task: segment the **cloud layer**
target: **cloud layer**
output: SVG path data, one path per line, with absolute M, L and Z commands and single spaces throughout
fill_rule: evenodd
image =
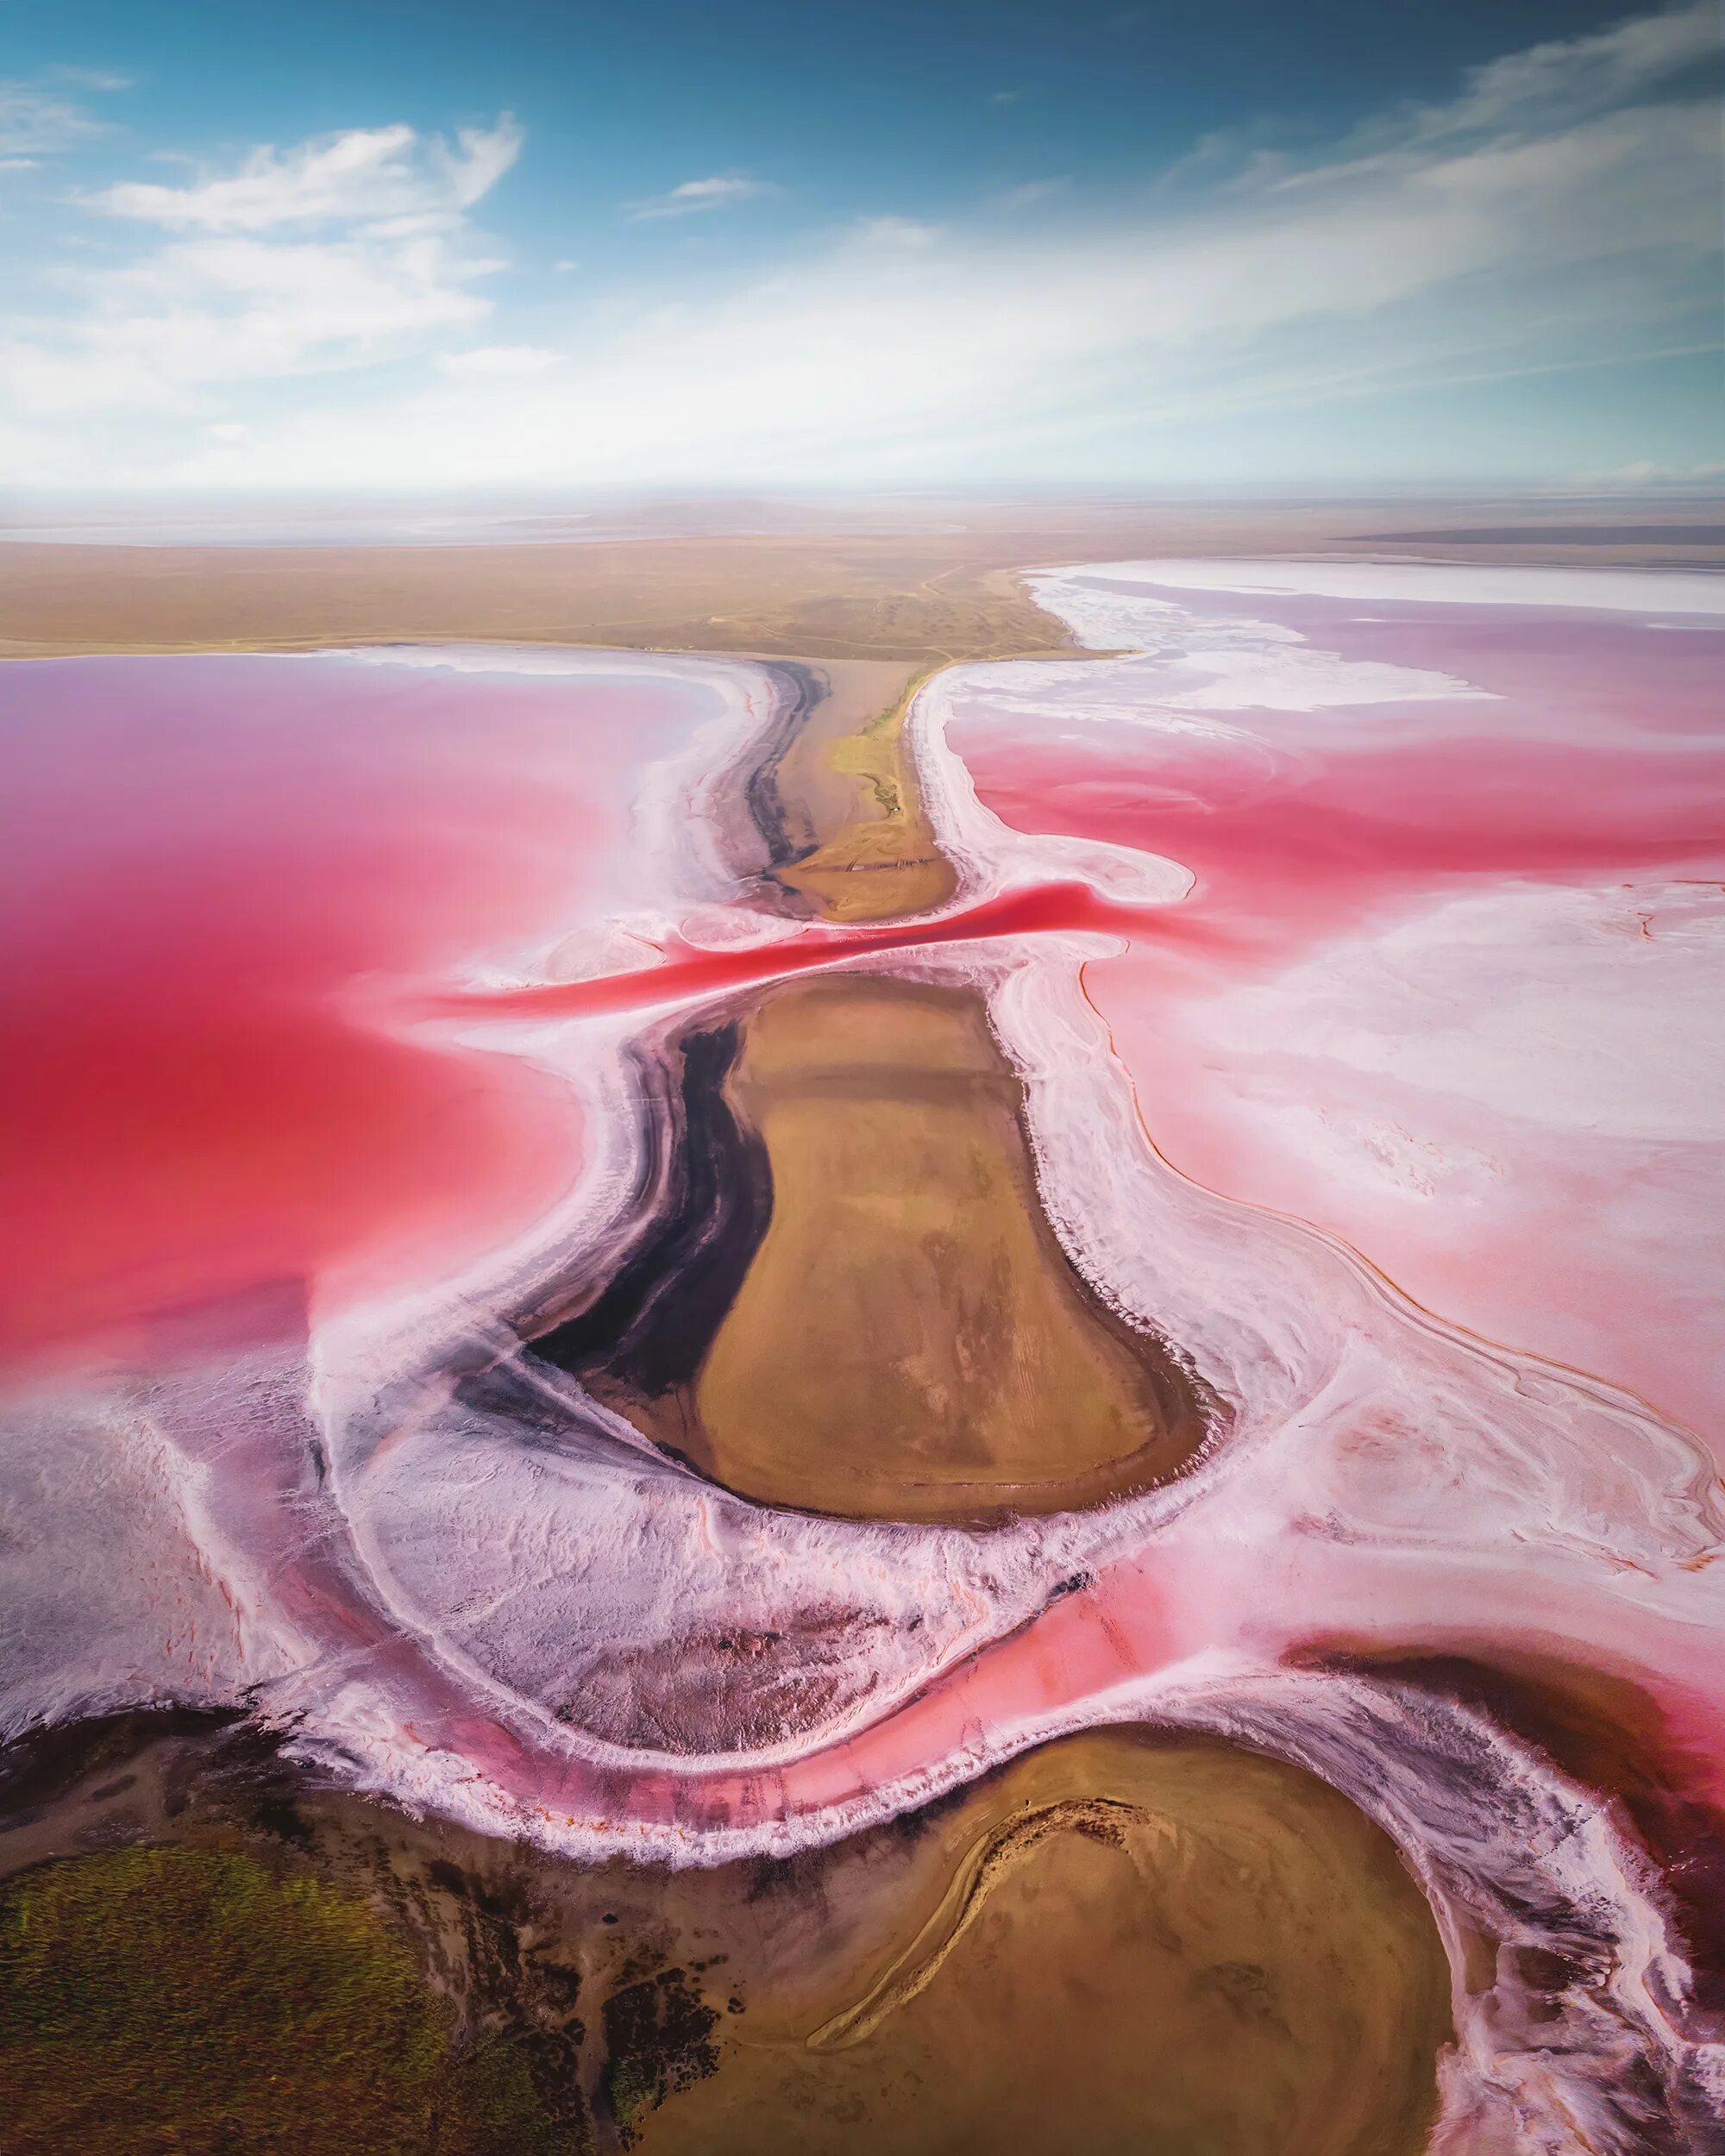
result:
M 688 180 L 678 185 L 662 195 L 630 204 L 628 214 L 633 221 L 648 221 L 713 211 L 777 191 L 768 184 L 734 172 Z
M 128 182 L 91 197 L 91 208 L 176 229 L 250 232 L 358 220 L 393 230 L 451 220 L 476 203 L 514 163 L 521 146 L 521 131 L 506 115 L 492 128 L 461 130 L 453 145 L 435 138 L 427 141 L 405 124 L 352 131 L 313 141 L 284 153 L 269 145 L 253 150 L 235 174 L 203 177 L 182 187 Z
M 94 76 L 63 70 L 51 84 L 0 78 L 0 167 L 13 168 L 34 165 L 42 156 L 53 156 L 79 147 L 104 132 L 104 123 L 84 106 L 63 94 L 67 86 L 102 91 L 125 88 L 124 79 L 116 76 Z
M 81 197 L 85 218 L 150 236 L 119 266 L 60 271 L 59 303 L 0 346 L 0 398 L 22 423 L 9 447 L 17 477 L 254 486 L 910 480 L 1179 469 L 1209 441 L 1220 456 L 1276 414 L 1332 413 L 1468 383 L 1566 373 L 1712 342 L 1718 273 L 1715 103 L 1684 84 L 1718 44 L 1711 6 L 1695 3 L 1504 57 L 1465 77 L 1452 100 L 1376 115 L 1319 159 L 1218 135 L 1132 193 L 1103 203 L 1077 185 L 1019 191 L 1013 218 L 980 190 L 975 218 L 938 223 L 862 210 L 848 223 L 802 232 L 720 282 L 668 267 L 599 288 L 541 270 L 498 284 L 510 257 L 474 224 L 524 145 L 508 117 L 445 141 L 397 123 L 249 153 L 233 167 L 172 182 L 129 179 Z M 689 180 L 619 209 L 642 225 L 713 213 L 773 191 L 733 172 Z M 1602 467 L 1640 462 L 1648 445 L 1607 443 L 1584 461 Z
M 57 279 L 66 305 L 60 317 L 28 322 L 0 348 L 0 396 L 8 409 L 37 419 L 119 420 L 169 414 L 184 429 L 208 412 L 214 441 L 235 442 L 250 431 L 209 409 L 212 396 L 284 378 L 340 373 L 421 348 L 442 333 L 471 330 L 491 311 L 477 285 L 503 265 L 470 243 L 466 214 L 515 161 L 522 134 L 507 115 L 490 128 L 463 130 L 452 144 L 399 125 L 321 138 L 286 151 L 261 146 L 229 175 L 204 173 L 179 185 L 126 182 L 81 198 L 90 213 L 154 228 L 161 234 L 116 267 L 64 266 Z

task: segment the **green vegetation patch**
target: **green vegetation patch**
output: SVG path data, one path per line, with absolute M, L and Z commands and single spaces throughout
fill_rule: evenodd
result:
M 47 1866 L 14 1881 L 0 1897 L 0 2144 L 6 2156 L 551 2156 L 563 2143 L 549 2123 L 519 2051 L 502 2041 L 462 2050 L 452 2008 L 427 1988 L 409 1946 L 369 1902 L 303 1876 L 279 1877 L 250 1857 L 167 1846 L 129 1848 Z
M 634 2146 L 643 2118 L 669 2096 L 717 2071 L 719 2053 L 709 2040 L 720 2017 L 705 2003 L 683 1970 L 674 1968 L 614 1992 L 604 2003 L 604 2023 L 609 2057 L 605 2083 L 623 2147 Z

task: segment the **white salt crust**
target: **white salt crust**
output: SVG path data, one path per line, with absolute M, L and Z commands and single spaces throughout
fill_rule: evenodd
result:
M 1320 1773 L 1386 1827 L 1424 1884 L 1453 1957 L 1458 2043 L 1443 2064 L 1439 2150 L 1622 2151 L 1658 2145 L 1632 2064 L 1700 2116 L 1725 2083 L 1715 2036 L 1692 2013 L 1658 1888 L 1612 1811 L 1474 1714 L 1391 1683 L 1281 1667 L 1279 1650 L 1310 1634 L 1368 1635 L 1413 1649 L 1471 1639 L 1565 1641 L 1612 1667 L 1665 1675 L 1720 1626 L 1719 1520 L 1705 1464 L 1686 1437 L 1612 1388 L 1456 1333 L 1308 1227 L 1226 1202 L 1181 1179 L 1155 1152 L 1079 974 L 1107 939 L 1057 934 L 882 956 L 869 965 L 978 986 L 1025 1084 L 1044 1203 L 1072 1259 L 1115 1307 L 1164 1332 L 1233 1412 L 1230 1432 L 1186 1482 L 1097 1514 L 1022 1521 L 993 1532 L 826 1520 L 749 1505 L 674 1466 L 553 1373 L 530 1432 L 464 1405 L 448 1369 L 495 1351 L 509 1315 L 578 1257 L 598 1274 L 627 1243 L 648 1132 L 631 1067 L 674 1014 L 463 1030 L 560 1074 L 580 1104 L 593 1147 L 580 1185 L 524 1244 L 437 1294 L 353 1313 L 317 1329 L 308 1354 L 157 1385 L 128 1398 L 37 1402 L 1 1463 L 20 1640 L 3 1701 L 6 1729 L 148 1700 L 247 1701 L 356 1786 L 585 1860 L 615 1852 L 690 1865 L 830 1844 L 1062 1733 L 1119 1720 L 1216 1731 Z M 1015 886 L 1081 878 L 1117 900 L 1176 906 L 1191 884 L 1183 866 L 1118 848 L 1023 837 L 989 815 L 944 737 L 953 695 L 978 680 L 1030 698 L 1050 667 L 1027 663 L 937 676 L 915 700 L 912 736 L 932 817 L 970 901 Z M 940 1681 L 1026 1622 L 1076 1577 L 1106 1607 L 1166 1587 L 1170 1630 L 1143 1667 L 1099 1689 L 942 1717 Z M 631 1687 L 676 1706 L 684 1642 L 751 1623 L 808 1643 L 777 1673 L 768 1733 L 722 1756 L 629 1734 Z M 687 757 L 643 787 L 642 843 L 660 881 L 643 918 L 669 922 L 724 895 L 723 852 L 701 849 L 701 771 Z M 728 768 L 761 711 L 742 690 L 699 749 L 705 771 Z M 1289 666 L 1283 638 L 1233 679 L 1307 695 L 1335 673 Z M 930 1711 L 931 1746 L 878 1772 L 866 1765 L 903 1714 Z M 1460 1948 L 1471 1931 L 1502 1940 L 1495 1982 L 1469 1990 Z M 1555 2001 L 1537 1997 L 1521 1950 L 1539 1946 L 1573 1969 Z M 1103 661 L 1094 676 L 1112 708 L 1139 694 L 1129 667 Z M 1168 724 L 1164 669 L 1145 723 Z M 583 1704 L 605 1696 L 605 1726 L 583 1727 Z

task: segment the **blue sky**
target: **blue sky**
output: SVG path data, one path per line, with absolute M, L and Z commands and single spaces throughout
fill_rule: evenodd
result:
M 1528 0 L 1429 8 L 1265 0 L 939 0 L 853 6 L 652 0 L 603 10 L 568 0 L 348 1 L 28 0 L 10 9 L 0 57 L 0 477 L 21 488 L 403 489 L 1095 484 L 1161 486 L 1697 484 L 1725 463 L 1722 429 L 1717 17 L 1709 2 L 1645 11 Z

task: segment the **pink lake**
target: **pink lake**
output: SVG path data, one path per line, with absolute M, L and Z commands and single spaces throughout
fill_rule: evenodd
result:
M 5 668 L 9 783 L 0 818 L 4 962 L 0 995 L 0 1187 L 9 1228 L 0 1291 L 0 1357 L 10 1363 L 157 1357 L 232 1338 L 304 1331 L 310 1313 L 448 1275 L 541 1216 L 569 1185 L 581 1161 L 581 1120 L 568 1088 L 524 1057 L 409 1037 L 390 1014 L 404 992 L 452 987 L 595 921 L 650 912 L 656 899 L 629 840 L 635 780 L 727 709 L 748 674 L 614 655 L 336 655 L 48 660 Z
M 1703 578 L 1607 580 L 1618 592 L 1581 575 L 1177 562 L 1057 572 L 1041 580 L 1042 598 L 1095 646 L 1144 655 L 1090 666 L 972 669 L 954 681 L 947 734 L 986 807 L 1018 831 L 1104 841 L 1177 862 L 1195 880 L 1173 936 L 1134 937 L 1125 956 L 1090 965 L 1086 984 L 1132 1075 L 1151 1138 L 1176 1167 L 1223 1194 L 1313 1223 L 1356 1249 L 1418 1302 L 1487 1337 L 1603 1376 L 1711 1434 L 1725 1409 L 1716 1289 L 1725 1249 L 1725 1107 L 1718 1083 L 1725 1011 L 1725 633 L 1716 617 L 1725 586 Z

